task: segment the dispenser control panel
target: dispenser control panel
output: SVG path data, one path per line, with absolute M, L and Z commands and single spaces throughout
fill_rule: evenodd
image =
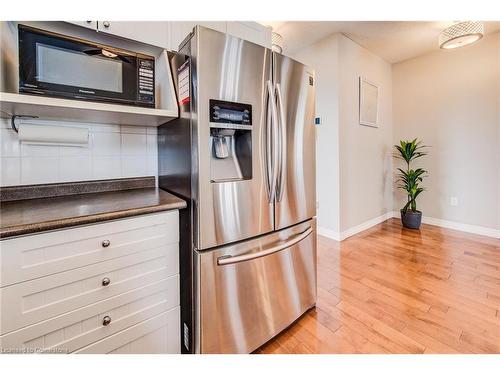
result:
M 252 106 L 248 104 L 216 100 L 212 99 L 209 101 L 210 109 L 210 127 L 228 128 L 239 129 L 237 128 L 247 129 L 251 128 L 252 122 Z

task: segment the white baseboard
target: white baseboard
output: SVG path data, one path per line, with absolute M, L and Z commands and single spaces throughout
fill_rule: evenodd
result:
M 450 229 L 476 234 L 500 239 L 500 230 L 498 230 L 491 228 L 474 225 L 451 221 L 435 218 L 426 216 L 422 216 L 422 223 L 433 225 L 445 228 Z M 400 212 L 396 211 L 391 212 L 394 218 L 400 218 Z
M 391 212 L 387 212 L 387 213 L 375 218 L 369 220 L 365 222 L 354 227 L 348 229 L 342 232 L 340 236 L 341 240 L 343 240 L 356 234 L 363 231 L 368 229 L 389 219 L 393 217 L 393 213 Z
M 340 241 L 340 233 L 336 231 L 323 227 L 318 226 L 317 228 L 317 232 L 318 234 L 328 238 L 332 239 L 336 241 Z
M 348 229 L 340 233 L 327 228 L 322 227 L 318 227 L 317 232 L 321 235 L 333 239 L 337 241 L 342 241 L 358 233 L 368 229 L 393 217 L 393 212 L 389 212 L 385 214 L 367 221 L 354 227 Z
M 317 232 L 321 235 L 337 241 L 342 241 L 358 233 L 368 229 L 393 217 L 396 218 L 400 218 L 400 211 L 392 211 L 378 217 L 374 218 L 354 227 L 348 229 L 340 233 L 324 227 L 318 227 Z M 500 231 L 492 228 L 485 227 L 467 224 L 451 221 L 424 216 L 422 218 L 422 222 L 426 224 L 433 225 L 441 227 L 485 236 L 500 239 Z

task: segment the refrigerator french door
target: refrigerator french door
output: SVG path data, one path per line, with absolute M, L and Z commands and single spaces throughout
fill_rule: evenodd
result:
M 316 302 L 316 246 L 315 199 L 314 74 L 307 67 L 261 46 L 221 33 L 197 26 L 171 61 L 179 102 L 179 118 L 160 127 L 158 131 L 159 155 L 159 186 L 180 196 L 188 202 L 188 208 L 180 212 L 181 330 L 183 352 L 216 353 L 247 353 L 253 351 L 290 324 Z
M 192 91 L 196 93 L 197 107 L 197 120 L 194 132 L 194 137 L 198 151 L 197 206 L 197 222 L 195 234 L 195 244 L 197 249 L 207 249 L 274 231 L 274 222 L 273 203 L 267 190 L 266 137 L 266 119 L 267 111 L 264 98 L 271 82 L 271 52 L 262 47 L 225 34 L 200 27 L 192 43 L 197 45 L 191 56 L 196 62 L 196 75 L 197 85 Z M 248 105 L 251 112 L 250 126 L 226 118 L 222 123 L 214 118 L 214 107 L 220 106 L 219 111 L 232 103 L 234 107 Z M 227 158 L 220 158 L 214 155 L 214 142 L 218 139 L 217 132 L 235 133 L 225 138 L 233 137 L 234 154 Z M 236 154 L 237 147 L 249 145 L 249 150 L 242 150 L 241 155 Z M 237 116 L 236 108 L 229 108 L 227 116 Z M 246 166 L 248 173 L 243 173 Z
M 308 219 L 316 215 L 315 174 L 315 129 L 314 125 L 315 107 L 314 73 L 308 67 L 281 54 L 273 53 L 272 65 L 277 111 L 277 124 L 276 128 L 278 153 L 278 177 L 275 210 L 275 229 L 281 229 Z

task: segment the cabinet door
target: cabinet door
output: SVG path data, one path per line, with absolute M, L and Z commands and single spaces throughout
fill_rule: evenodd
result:
M 196 25 L 200 25 L 211 29 L 225 33 L 226 31 L 226 22 L 218 21 L 171 21 L 170 24 L 170 45 L 172 50 L 178 51 L 179 46 L 186 37 L 193 29 Z
M 0 349 L 5 348 L 33 349 L 37 348 L 40 352 L 59 353 L 69 353 L 91 344 L 140 323 L 166 311 L 177 308 L 179 303 L 179 274 L 161 280 L 97 302 L 55 317 L 0 336 Z M 109 325 L 104 325 L 103 321 L 107 315 L 111 321 Z
M 139 22 L 131 21 L 98 21 L 97 27 L 98 31 L 115 35 L 153 45 L 161 47 L 166 49 L 170 49 L 169 36 L 169 29 L 168 22 L 162 21 L 143 21 Z
M 139 216 L 121 220 L 61 230 L 2 240 L 1 245 L 3 251 L 0 257 L 0 287 L 6 286 L 54 274 L 143 251 L 164 245 L 174 244 L 178 243 L 178 211 L 172 211 L 156 214 Z M 105 242 L 109 243 L 106 247 L 102 246 Z
M 256 22 L 233 21 L 231 22 L 227 22 L 227 33 L 236 36 L 240 38 L 263 46 L 269 48 L 271 47 L 271 28 L 267 27 Z
M 97 30 L 97 21 L 66 21 L 66 22 L 80 26 L 81 26 L 92 29 Z
M 0 335 L 74 310 L 152 283 L 162 280 L 179 272 L 178 255 L 178 246 L 175 244 L 146 251 L 72 270 L 14 285 L 0 289 Z M 109 279 L 108 284 L 103 283 L 105 278 Z
M 180 354 L 180 307 L 172 309 L 106 338 L 74 352 L 78 354 L 102 354 L 106 353 L 121 354 Z

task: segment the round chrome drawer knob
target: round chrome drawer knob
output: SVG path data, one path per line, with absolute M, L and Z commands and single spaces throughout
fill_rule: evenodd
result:
M 106 326 L 110 324 L 111 323 L 111 319 L 110 316 L 106 316 L 104 317 L 102 322 L 103 326 Z
M 102 286 L 108 286 L 110 284 L 111 280 L 108 278 L 106 277 L 102 279 Z
M 106 240 L 102 241 L 102 247 L 103 247 L 105 248 L 110 246 L 110 242 L 109 240 Z
M 108 21 L 103 21 L 103 26 L 107 28 L 110 26 L 110 22 Z

